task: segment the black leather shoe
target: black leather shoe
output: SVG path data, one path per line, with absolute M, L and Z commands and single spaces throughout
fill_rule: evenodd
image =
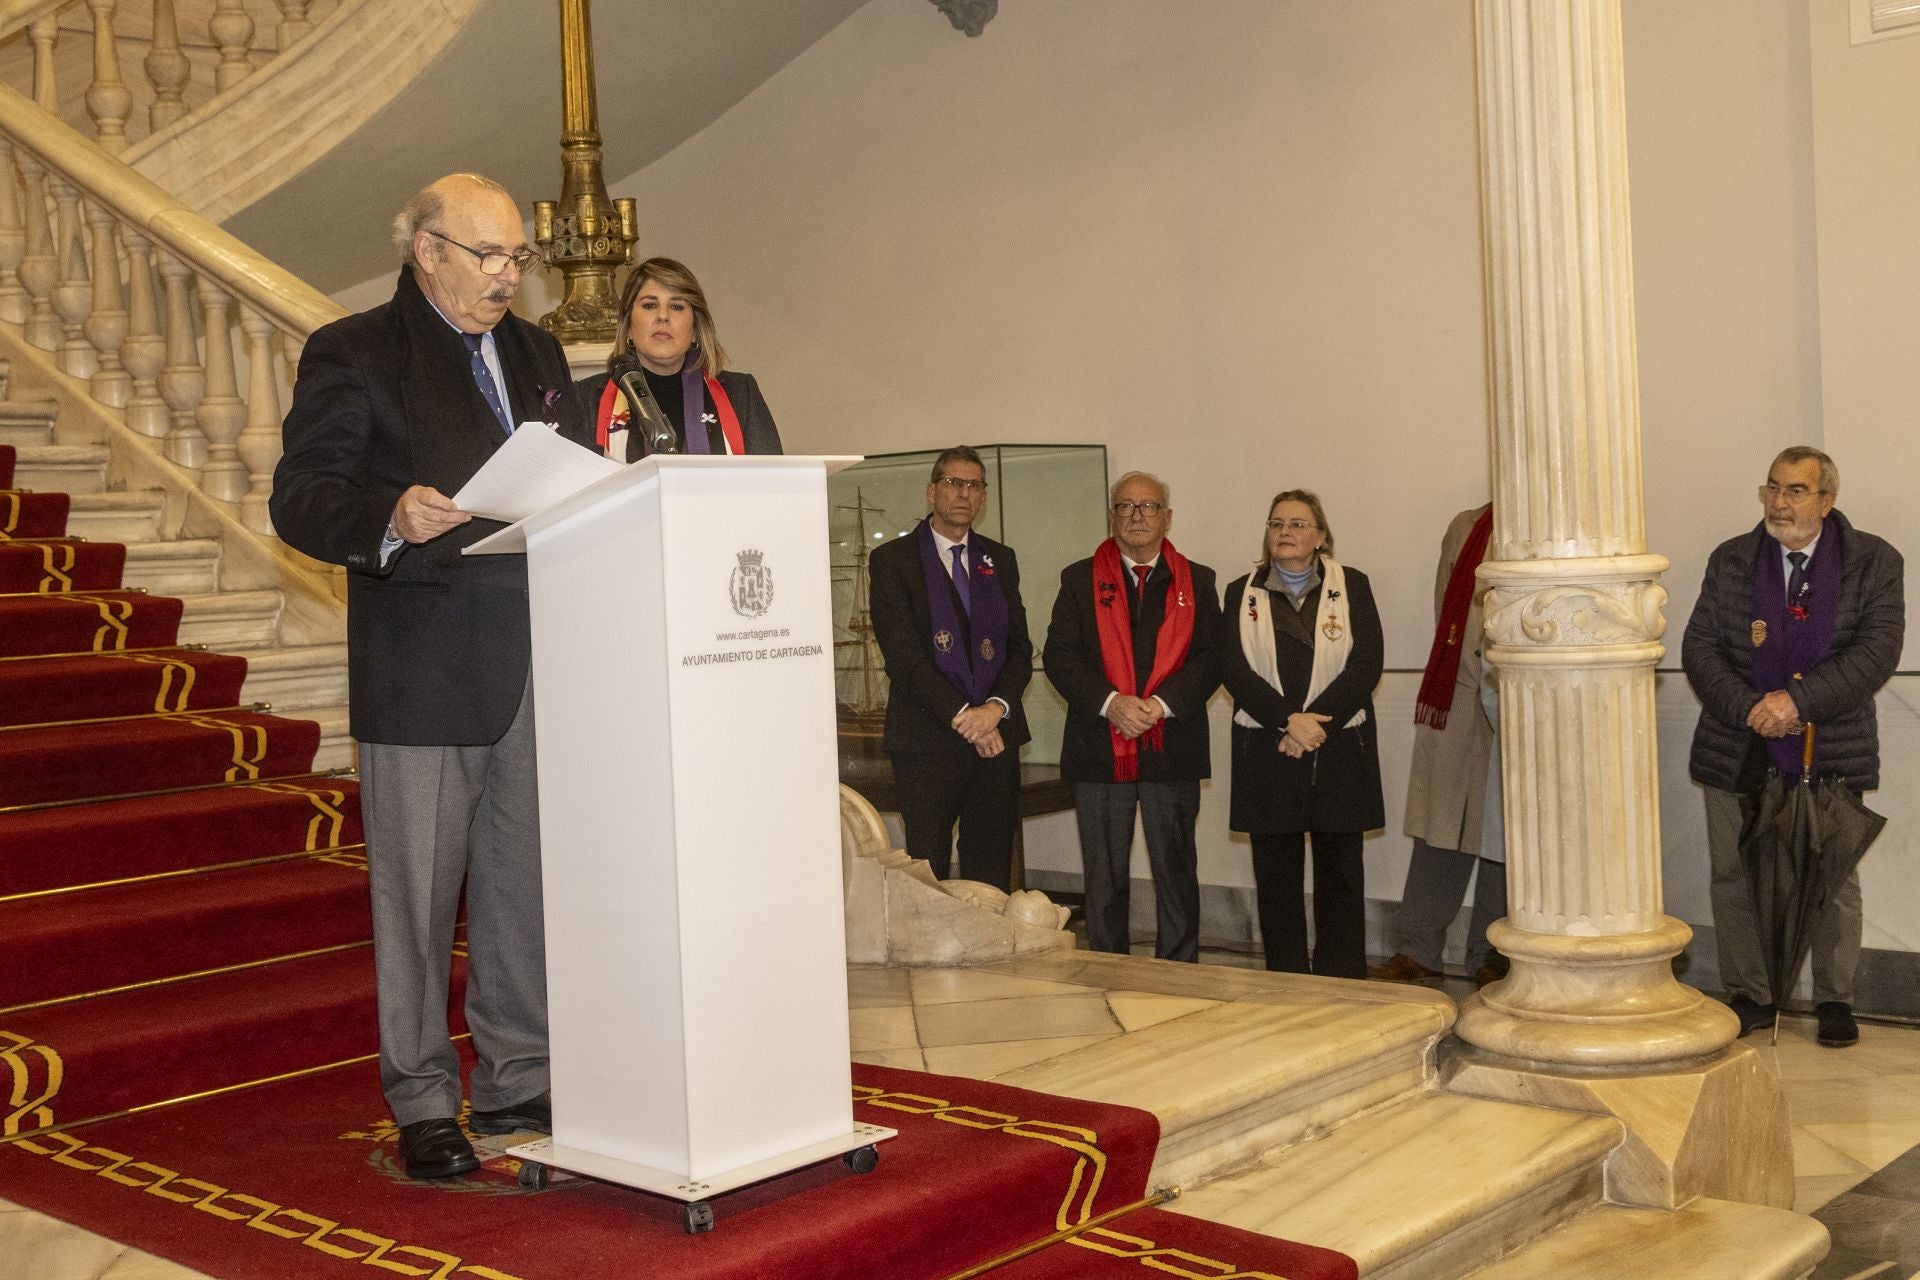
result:
M 415 1179 L 436 1179 L 463 1175 L 479 1168 L 480 1163 L 471 1144 L 453 1119 L 435 1118 L 404 1125 L 399 1128 L 399 1145 L 406 1173 Z
M 1849 1047 L 1859 1040 L 1859 1030 L 1848 1003 L 1830 1001 L 1819 1003 L 1815 1008 L 1818 1044 L 1828 1047 Z
M 1736 994 L 1726 1002 L 1737 1016 L 1740 1024 L 1739 1037 L 1745 1037 L 1754 1030 L 1771 1024 L 1777 1015 L 1774 1004 L 1762 1004 L 1743 994 Z
M 469 1116 L 469 1125 L 475 1132 L 490 1135 L 501 1135 L 521 1131 L 550 1134 L 552 1130 L 550 1099 L 550 1091 L 543 1092 L 520 1103 L 496 1110 L 472 1109 Z

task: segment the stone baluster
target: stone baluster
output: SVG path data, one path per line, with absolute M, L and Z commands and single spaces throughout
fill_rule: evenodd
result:
M 311 0 L 277 0 L 282 17 L 278 27 L 277 46 L 282 53 L 311 31 L 313 25 L 308 16 Z
M 18 274 L 29 296 L 29 313 L 22 332 L 30 343 L 48 352 L 57 349 L 60 342 L 59 322 L 52 305 L 53 292 L 59 278 L 59 265 L 54 251 L 48 206 L 48 173 L 37 157 L 22 149 L 17 154 L 23 189 L 24 249 Z
M 57 17 L 50 12 L 28 24 L 28 37 L 33 49 L 33 97 L 36 104 L 55 115 L 60 115 L 55 70 L 55 54 L 59 33 Z
M 1498 674 L 1509 916 L 1488 930 L 1491 942 L 1512 961 L 1511 975 L 1464 1002 L 1454 1031 L 1473 1048 L 1451 1078 L 1457 1090 L 1614 1113 L 1634 1135 L 1607 1169 L 1610 1198 L 1672 1206 L 1699 1194 L 1778 1203 L 1793 1196 L 1784 1105 L 1766 1066 L 1733 1040 L 1738 1025 L 1728 1009 L 1674 980 L 1671 965 L 1692 931 L 1663 913 L 1653 670 L 1662 654 L 1665 558 L 1645 549 L 1619 0 L 1476 0 L 1483 230 L 1492 412 L 1493 538 L 1481 570 L 1490 659 Z
M 118 154 L 126 147 L 126 124 L 131 108 L 131 95 L 123 80 L 114 30 L 114 13 L 118 0 L 87 0 L 94 24 L 94 76 L 86 94 L 86 107 L 95 124 L 96 137 L 100 145 L 111 153 Z
M 153 33 L 151 46 L 143 61 L 143 67 L 154 92 L 154 98 L 148 110 L 150 132 L 158 132 L 185 114 L 184 91 L 190 75 L 190 65 L 180 46 L 174 0 L 153 0 L 152 26 Z
M 0 136 L 0 319 L 16 324 L 24 324 L 30 313 L 30 300 L 17 274 L 25 255 L 26 237 L 21 194 L 17 181 L 14 150 L 10 141 Z
M 195 414 L 205 389 L 205 375 L 201 366 L 189 289 L 191 267 L 165 251 L 159 253 L 160 271 L 165 286 L 165 363 L 158 378 L 159 391 L 170 412 L 170 426 L 166 439 L 166 454 L 176 464 L 196 470 L 204 466 L 208 443 Z
M 245 426 L 238 439 L 237 451 L 249 474 L 250 484 L 240 504 L 241 521 L 256 533 L 272 536 L 273 530 L 268 508 L 274 470 L 281 456 L 279 376 L 273 353 L 273 339 L 276 331 L 273 322 L 245 305 L 241 306 L 241 326 L 246 336 L 249 373 Z
M 209 20 L 209 32 L 219 50 L 220 60 L 215 72 L 216 91 L 224 91 L 238 84 L 253 72 L 248 53 L 255 30 L 255 23 L 245 6 L 245 0 L 216 0 L 214 12 Z
M 59 317 L 62 334 L 58 355 L 62 370 L 75 377 L 90 378 L 99 368 L 98 355 L 85 337 L 84 326 L 92 309 L 93 290 L 90 280 L 85 244 L 85 233 L 77 191 L 57 174 L 50 180 L 56 211 L 57 282 L 53 292 L 53 306 Z
M 230 298 L 216 280 L 202 274 L 198 294 L 203 314 L 205 390 L 195 415 L 209 446 L 202 469 L 201 487 L 209 496 L 237 504 L 246 494 L 250 485 L 248 469 L 237 453 L 236 442 L 246 422 L 246 406 L 239 396 L 234 358 Z
M 91 379 L 91 393 L 97 401 L 116 408 L 125 406 L 131 395 L 131 378 L 122 361 L 122 349 L 129 332 L 129 313 L 120 275 L 121 265 L 114 214 L 98 202 L 88 202 L 85 216 L 92 233 L 92 287 L 91 310 L 83 328 L 86 338 L 97 355 L 98 367 Z
M 130 397 L 125 404 L 125 421 L 130 428 L 147 437 L 162 439 L 168 435 L 169 421 L 166 403 L 160 397 L 157 380 L 166 358 L 166 344 L 160 330 L 153 271 L 151 241 L 131 226 L 121 228 L 128 259 L 128 334 L 121 348 L 121 358 L 131 377 Z

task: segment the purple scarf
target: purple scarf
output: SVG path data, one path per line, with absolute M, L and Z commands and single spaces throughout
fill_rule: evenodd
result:
M 969 538 L 967 554 L 970 596 L 970 618 L 965 622 L 960 618 L 952 580 L 938 553 L 928 518 L 923 519 L 915 531 L 927 592 L 935 666 L 966 699 L 969 707 L 985 702 L 1005 661 L 1009 629 L 1009 614 L 1006 599 L 990 557 Z
M 706 406 L 705 383 L 701 365 L 689 354 L 684 361 L 681 373 L 683 436 L 688 454 L 707 455 L 711 453 L 711 445 L 704 419 Z
M 1762 530 L 1753 573 L 1752 613 L 1755 642 L 1749 677 L 1757 694 L 1788 688 L 1795 677 L 1825 662 L 1833 642 L 1842 577 L 1844 549 L 1840 528 L 1830 518 L 1824 521 L 1818 547 L 1806 569 L 1804 588 L 1797 603 L 1785 599 L 1786 579 L 1781 544 Z M 1770 764 L 1780 774 L 1797 779 L 1802 769 L 1803 740 L 1798 734 L 1767 741 Z M 1789 606 L 1796 603 L 1806 616 L 1799 617 Z

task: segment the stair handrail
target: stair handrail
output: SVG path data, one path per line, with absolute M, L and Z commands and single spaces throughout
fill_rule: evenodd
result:
M 0 318 L 20 324 L 27 342 L 48 353 L 61 371 L 87 382 L 93 401 L 120 411 L 128 428 L 149 440 L 252 533 L 269 539 L 273 532 L 266 505 L 279 456 L 281 407 L 296 373 L 299 354 L 313 330 L 347 313 L 327 296 L 210 222 L 19 92 L 0 84 Z M 239 328 L 243 355 L 236 360 L 234 328 Z

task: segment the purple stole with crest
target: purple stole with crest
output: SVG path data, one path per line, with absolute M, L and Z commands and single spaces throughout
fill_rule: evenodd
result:
M 1807 566 L 1804 588 L 1797 602 L 1785 599 L 1786 579 L 1781 544 L 1762 530 L 1753 575 L 1751 640 L 1754 646 L 1749 674 L 1756 693 L 1790 688 L 1794 678 L 1818 666 L 1829 654 L 1834 636 L 1843 567 L 1844 547 L 1840 528 L 1830 519 L 1824 521 L 1816 552 Z M 1771 767 L 1784 776 L 1798 778 L 1802 768 L 1803 740 L 1797 734 L 1766 741 Z
M 989 556 L 982 553 L 979 544 L 969 540 L 967 553 L 970 608 L 968 623 L 962 624 L 949 571 L 939 554 L 927 516 L 914 531 L 926 584 L 935 666 L 966 699 L 969 707 L 985 702 L 1005 661 L 1009 629 L 1009 614 L 1006 599 Z

